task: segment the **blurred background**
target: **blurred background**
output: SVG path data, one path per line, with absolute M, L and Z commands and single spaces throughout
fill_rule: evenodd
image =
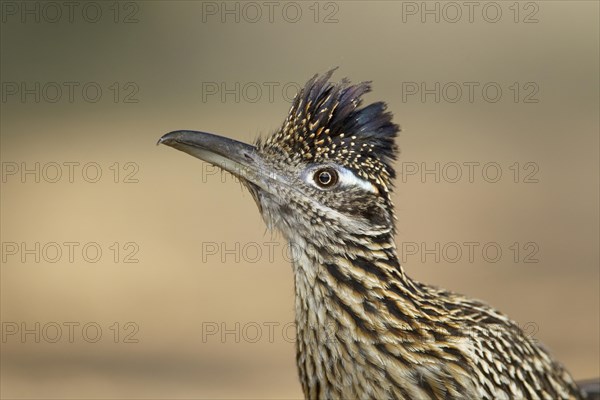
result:
M 599 211 L 599 2 L 587 1 L 487 2 L 209 2 L 191 1 L 75 2 L 1 1 L 1 245 L 1 344 L 0 394 L 2 398 L 108 399 L 141 398 L 302 398 L 295 365 L 293 314 L 294 291 L 288 248 L 280 236 L 267 232 L 252 199 L 235 179 L 194 158 L 155 143 L 162 134 L 177 129 L 205 130 L 249 142 L 280 127 L 296 91 L 314 74 L 339 66 L 334 79 L 373 80 L 373 89 L 366 101 L 386 101 L 403 131 L 398 140 L 401 154 L 394 197 L 398 219 L 397 243 L 405 269 L 413 278 L 483 299 L 514 318 L 533 340 L 541 340 L 578 380 L 600 376 Z

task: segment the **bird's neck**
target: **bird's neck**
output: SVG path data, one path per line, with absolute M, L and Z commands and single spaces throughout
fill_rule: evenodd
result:
M 407 357 L 412 357 L 411 352 L 420 350 L 425 333 L 419 329 L 417 321 L 423 317 L 419 305 L 419 286 L 407 277 L 398 262 L 395 245 L 390 232 L 389 237 L 381 237 L 377 240 L 362 238 L 347 242 L 344 247 L 336 247 L 330 244 L 326 249 L 299 238 L 292 248 L 296 249 L 294 267 L 296 297 L 297 361 L 306 398 L 355 396 L 355 392 L 319 393 L 319 381 L 337 382 L 329 388 L 347 386 L 340 378 L 365 375 L 374 369 L 367 366 L 371 363 L 379 363 L 368 355 L 386 351 L 386 343 L 406 343 L 396 351 L 407 352 Z M 338 371 L 343 367 L 356 369 L 352 371 Z M 414 373 L 407 370 L 406 376 Z M 398 374 L 405 374 L 399 369 Z M 380 378 L 368 377 L 375 380 Z
M 336 236 L 336 239 L 310 241 L 303 237 L 293 235 L 289 237 L 293 254 L 293 263 L 297 296 L 310 299 L 319 293 L 331 296 L 339 294 L 346 298 L 356 297 L 355 301 L 381 298 L 385 292 L 392 290 L 400 297 L 408 299 L 420 296 L 420 286 L 407 276 L 399 262 L 396 246 L 393 237 L 393 231 L 366 236 L 348 235 Z

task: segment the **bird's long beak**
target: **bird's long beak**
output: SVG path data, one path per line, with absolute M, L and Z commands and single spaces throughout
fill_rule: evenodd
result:
M 180 130 L 167 133 L 158 140 L 157 144 L 164 144 L 189 154 L 195 157 L 208 162 L 225 170 L 236 176 L 259 186 L 263 186 L 263 178 L 260 173 L 261 167 L 261 157 L 258 155 L 254 146 L 224 137 L 204 132 Z

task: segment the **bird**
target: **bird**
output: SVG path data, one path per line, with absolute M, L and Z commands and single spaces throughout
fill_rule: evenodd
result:
M 162 135 L 159 142 L 217 166 L 237 177 L 252 195 L 268 228 L 281 232 L 293 251 L 292 263 L 295 292 L 296 360 L 305 399 L 600 399 L 600 384 L 594 380 L 578 386 L 570 374 L 539 342 L 531 340 L 511 318 L 483 302 L 412 279 L 400 264 L 394 237 L 396 219 L 392 197 L 399 126 L 394 123 L 385 103 L 380 101 L 363 106 L 363 95 L 371 91 L 371 82 L 352 83 L 346 78 L 333 82 L 334 69 L 314 75 L 298 93 L 282 126 L 265 139 L 260 138 L 252 145 L 206 132 L 179 130 Z

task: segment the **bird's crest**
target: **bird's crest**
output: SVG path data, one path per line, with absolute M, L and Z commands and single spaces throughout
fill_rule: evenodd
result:
M 361 108 L 362 96 L 371 90 L 369 81 L 353 85 L 345 78 L 335 84 L 329 81 L 335 68 L 320 76 L 315 75 L 296 96 L 282 128 L 264 142 L 259 141 L 257 145 L 261 150 L 273 156 L 282 157 L 285 162 L 324 163 L 331 162 L 340 164 L 352 170 L 363 178 L 372 182 L 387 192 L 395 175 L 392 163 L 396 156 L 397 150 L 394 140 L 400 128 L 392 122 L 392 114 L 386 111 L 385 103 L 377 102 Z

